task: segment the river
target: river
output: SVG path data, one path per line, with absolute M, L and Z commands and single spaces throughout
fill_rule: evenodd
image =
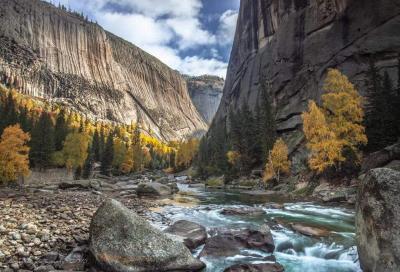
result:
M 355 245 L 354 210 L 349 208 L 337 206 L 324 206 L 309 202 L 287 202 L 283 199 L 272 199 L 247 196 L 238 192 L 210 191 L 199 189 L 190 188 L 186 185 L 179 185 L 180 190 L 184 192 L 180 197 L 180 202 L 187 202 L 196 204 L 168 205 L 155 213 L 167 218 L 172 222 L 183 219 L 201 224 L 209 230 L 222 227 L 231 229 L 252 228 L 268 223 L 271 227 L 276 249 L 274 254 L 278 262 L 284 266 L 286 272 L 357 272 L 362 271 L 359 266 L 357 252 Z M 224 258 L 201 258 L 207 265 L 206 272 L 219 272 L 234 264 L 241 263 L 249 263 L 266 262 L 262 260 L 270 254 L 264 252 L 251 250 L 243 250 L 240 255 Z M 261 206 L 266 211 L 265 215 L 253 217 L 248 216 L 244 217 L 239 216 L 223 215 L 220 212 L 224 207 Z M 330 235 L 324 238 L 315 238 L 303 235 L 294 231 L 290 227 L 290 223 L 299 223 L 328 230 Z M 276 203 L 283 204 L 285 208 L 265 206 L 265 203 Z M 160 223 L 159 228 L 167 227 Z M 201 251 L 200 247 L 195 254 L 196 255 Z M 188 201 L 182 201 L 183 197 Z

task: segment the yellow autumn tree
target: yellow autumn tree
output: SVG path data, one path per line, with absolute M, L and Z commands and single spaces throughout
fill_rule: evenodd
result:
M 119 169 L 124 161 L 126 156 L 127 150 L 127 148 L 126 143 L 119 138 L 115 138 L 114 143 L 114 151 L 113 166 L 115 169 Z
M 334 132 L 329 127 L 326 121 L 325 116 L 320 108 L 316 104 L 314 101 L 310 101 L 309 104 L 308 112 L 303 113 L 302 117 L 303 119 L 303 129 L 307 142 L 307 147 L 310 151 L 309 166 L 312 170 L 322 173 L 326 169 L 337 164 L 338 163 L 344 161 L 344 157 L 342 155 L 342 142 L 338 140 Z
M 240 161 L 240 156 L 239 152 L 235 151 L 228 151 L 227 153 L 227 157 L 228 163 L 234 167 L 237 167 Z
M 0 183 L 2 182 L 7 183 L 5 182 L 16 181 L 20 177 L 25 177 L 30 174 L 29 167 L 29 148 L 26 143 L 30 140 L 29 134 L 23 132 L 19 125 L 15 125 L 6 128 L 3 133 L 1 137 L 0 144 Z
M 83 166 L 88 155 L 87 153 L 89 141 L 89 138 L 87 134 L 77 132 L 73 132 L 67 135 L 63 148 L 62 153 L 65 165 L 69 171 Z
M 363 103 L 363 99 L 349 79 L 338 70 L 334 69 L 330 69 L 324 84 L 324 95 L 322 95 L 323 109 L 329 128 L 336 136 L 338 140 L 342 142 L 343 148 L 346 148 L 358 157 L 359 157 L 359 146 L 367 144 L 367 139 L 364 126 L 362 124 L 364 116 Z
M 188 168 L 191 164 L 194 158 L 197 153 L 199 145 L 199 141 L 196 139 L 190 139 L 186 141 L 179 144 L 178 150 L 176 156 L 176 166 L 180 169 Z
M 120 166 L 119 168 L 120 170 L 123 174 L 127 174 L 131 172 L 133 170 L 134 164 L 133 158 L 134 158 L 133 154 L 133 150 L 134 149 L 130 148 L 126 151 L 123 161 Z
M 290 171 L 290 162 L 288 158 L 288 148 L 282 138 L 279 138 L 275 143 L 272 150 L 270 151 L 264 173 L 264 181 L 268 181 L 274 178 L 279 182 L 281 174 L 288 174 Z

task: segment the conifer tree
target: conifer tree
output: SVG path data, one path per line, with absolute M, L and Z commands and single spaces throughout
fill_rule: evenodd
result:
M 101 173 L 104 175 L 109 176 L 111 175 L 113 159 L 114 159 L 114 137 L 113 133 L 110 133 L 107 138 L 104 151 L 102 155 L 101 166 Z
M 18 116 L 15 101 L 13 96 L 12 91 L 9 91 L 3 107 L 2 110 L 0 118 L 0 133 L 2 133 L 5 128 L 9 126 L 11 126 L 17 124 L 18 120 Z
M 138 171 L 142 170 L 143 165 L 144 161 L 144 156 L 142 148 L 141 140 L 140 135 L 140 129 L 138 125 L 136 125 L 132 134 L 132 143 L 131 143 L 133 155 L 133 171 Z
M 30 159 L 33 165 L 41 170 L 51 165 L 51 156 L 55 150 L 54 141 L 54 127 L 51 118 L 50 114 L 46 112 L 42 112 L 38 121 L 34 125 L 32 132 L 30 156 Z
M 96 129 L 93 136 L 92 146 L 93 152 L 94 160 L 98 162 L 101 160 L 100 145 L 100 137 L 97 129 Z
M 19 125 L 20 123 L 21 129 L 25 132 L 30 132 L 32 128 L 32 120 L 28 115 L 28 110 L 26 106 L 22 107 L 21 106 L 19 110 L 18 121 Z
M 62 150 L 64 142 L 68 134 L 69 130 L 68 125 L 66 120 L 65 111 L 63 108 L 57 116 L 55 127 L 55 140 L 54 138 L 55 144 L 55 150 L 58 151 Z
M 82 179 L 90 179 L 92 175 L 94 160 L 94 146 L 92 142 L 92 145 L 88 145 L 87 153 L 87 157 L 83 167 Z

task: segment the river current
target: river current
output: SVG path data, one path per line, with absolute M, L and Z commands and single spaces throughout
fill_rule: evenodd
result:
M 239 229 L 246 228 L 256 228 L 267 222 L 271 227 L 276 249 L 274 255 L 279 263 L 283 265 L 286 272 L 361 272 L 355 242 L 354 209 L 336 206 L 324 206 L 309 202 L 286 202 L 282 199 L 272 199 L 249 196 L 237 192 L 209 191 L 202 189 L 190 188 L 186 185 L 179 185 L 180 189 L 189 202 L 195 203 L 195 205 L 167 205 L 158 213 L 167 218 L 172 222 L 183 219 L 201 224 L 209 231 L 215 228 Z M 241 263 L 256 263 L 265 262 L 264 258 L 271 255 L 261 251 L 249 250 L 244 250 L 238 255 L 226 258 L 201 258 L 207 265 L 205 272 L 219 272 L 234 264 Z M 241 207 L 243 206 L 260 206 L 266 211 L 265 215 L 253 217 L 249 216 L 239 216 L 223 215 L 219 212 L 224 208 L 231 207 Z M 306 236 L 294 231 L 290 227 L 290 223 L 301 224 L 327 230 L 330 233 L 328 237 L 318 238 Z M 284 207 L 274 207 L 277 205 L 264 205 L 268 203 L 278 203 Z M 202 248 L 199 248 L 195 254 L 199 254 Z M 160 224 L 161 228 L 167 227 Z

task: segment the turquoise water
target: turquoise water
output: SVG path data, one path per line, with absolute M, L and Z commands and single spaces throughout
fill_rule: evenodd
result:
M 313 203 L 293 203 L 280 199 L 256 198 L 233 192 L 207 191 L 189 188 L 185 185 L 180 185 L 181 191 L 191 191 L 193 197 L 199 203 L 194 207 L 187 207 L 167 206 L 161 213 L 172 221 L 183 219 L 199 223 L 209 230 L 222 227 L 232 229 L 238 229 L 259 226 L 266 223 L 272 227 L 272 232 L 276 248 L 274 254 L 278 262 L 282 264 L 287 272 L 360 272 L 357 253 L 355 243 L 354 210 L 348 208 L 323 206 Z M 266 262 L 262 259 L 271 254 L 253 250 L 243 250 L 239 255 L 226 258 L 201 258 L 207 265 L 206 272 L 219 272 L 234 264 L 241 263 L 251 263 Z M 260 206 L 266 211 L 265 215 L 254 217 L 226 216 L 219 213 L 224 207 Z M 325 238 L 312 238 L 293 231 L 290 227 L 290 223 L 300 223 L 304 225 L 322 228 L 330 231 L 330 235 Z M 284 209 L 267 208 L 264 204 L 274 201 L 284 205 Z M 200 247 L 195 255 L 201 251 Z

